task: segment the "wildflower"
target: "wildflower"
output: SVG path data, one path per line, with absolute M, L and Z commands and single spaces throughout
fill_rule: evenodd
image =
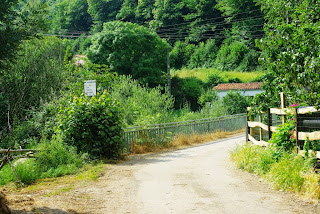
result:
M 291 139 L 295 138 L 291 135 L 290 138 Z
M 299 105 L 295 102 L 290 106 L 293 107 L 297 107 Z
M 291 117 L 291 121 L 295 120 L 293 119 L 295 118 Z

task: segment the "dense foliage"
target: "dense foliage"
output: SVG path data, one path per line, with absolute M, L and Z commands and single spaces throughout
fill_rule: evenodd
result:
M 264 103 L 263 109 L 268 105 L 273 106 L 279 106 L 280 99 L 278 94 L 282 91 L 286 94 L 288 104 L 293 102 L 302 103 L 305 105 L 319 105 L 319 93 L 320 88 L 318 83 L 320 79 L 319 66 L 319 53 L 320 41 L 318 32 L 320 24 L 319 18 L 320 10 L 319 2 L 306 0 L 299 1 L 287 0 L 270 0 L 272 1 L 258 0 L 259 4 L 261 5 L 266 17 L 266 22 L 265 29 L 266 35 L 258 44 L 264 53 L 260 60 L 268 67 L 268 73 L 265 78 L 265 86 L 266 93 L 258 96 L 254 104 L 257 105 Z
M 109 22 L 105 23 L 101 32 L 93 36 L 91 45 L 88 54 L 88 58 L 93 62 L 99 64 L 105 64 L 109 66 L 111 70 L 121 74 L 132 75 L 133 79 L 138 79 L 141 83 L 150 85 L 152 87 L 164 83 L 166 68 L 166 55 L 167 43 L 155 34 L 145 27 L 127 22 L 127 23 L 118 21 L 116 22 Z
M 65 109 L 61 109 L 61 118 L 59 122 L 59 129 L 64 135 L 64 141 L 71 145 L 76 146 L 79 152 L 85 152 L 96 157 L 100 157 L 117 159 L 123 151 L 122 134 L 121 111 L 118 103 L 111 99 L 110 95 L 106 91 L 102 94 L 92 98 L 82 95 L 79 97 L 74 97 Z
M 1 114 L 0 129 L 7 127 L 8 129 L 7 116 L 9 112 L 9 123 L 16 122 L 25 118 L 29 110 L 39 107 L 42 103 L 50 100 L 55 96 L 59 94 L 61 89 L 62 89 L 64 80 L 67 74 L 64 70 L 63 62 L 65 53 L 65 43 L 57 38 L 48 38 L 44 39 L 34 39 L 23 43 L 20 47 L 19 56 L 4 70 L 0 70 L 2 76 L 0 80 L 0 102 Z

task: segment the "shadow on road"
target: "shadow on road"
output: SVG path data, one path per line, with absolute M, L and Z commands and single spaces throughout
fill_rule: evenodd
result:
M 46 207 L 42 207 L 40 208 L 34 208 L 33 211 L 17 210 L 11 210 L 12 214 L 39 214 L 37 213 L 46 214 L 85 214 L 85 213 L 73 211 L 74 210 L 65 211 L 58 209 L 54 209 Z

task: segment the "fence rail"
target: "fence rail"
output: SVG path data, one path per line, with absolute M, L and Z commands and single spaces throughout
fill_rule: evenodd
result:
M 280 123 L 278 119 L 274 118 L 278 116 L 284 117 L 288 115 L 295 117 L 296 122 L 295 126 L 295 130 L 292 134 L 296 142 L 297 152 L 301 153 L 305 152 L 301 149 L 305 140 L 313 141 L 320 140 L 320 111 L 314 107 L 310 106 L 311 107 L 303 107 L 294 109 L 292 108 L 281 108 L 283 109 L 275 108 L 271 108 L 266 112 L 259 112 L 259 121 L 253 121 L 254 119 L 249 120 L 247 115 L 247 125 L 246 132 L 247 140 L 257 145 L 269 147 L 269 143 L 267 141 L 271 139 L 272 133 L 276 132 L 277 125 L 285 123 L 283 119 Z M 267 113 L 267 120 L 264 122 L 262 122 L 262 115 Z M 316 151 L 316 157 L 320 160 L 320 151 Z M 266 133 L 268 137 L 264 140 Z M 254 131 L 257 127 L 258 132 Z M 250 110 L 250 108 L 247 109 Z
M 246 114 L 236 114 L 238 115 L 233 115 L 215 118 L 211 118 L 187 121 L 167 123 L 160 124 L 156 124 L 145 127 L 139 126 L 126 128 L 123 137 L 125 144 L 126 142 L 127 150 L 129 151 L 133 142 L 137 142 L 144 139 L 152 140 L 156 142 L 159 141 L 168 140 L 175 136 L 179 134 L 183 134 L 187 135 L 192 134 L 200 134 L 219 131 L 234 131 L 246 128 Z

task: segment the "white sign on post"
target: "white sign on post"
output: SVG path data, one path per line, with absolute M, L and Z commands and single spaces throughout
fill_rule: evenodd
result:
M 84 82 L 84 87 L 85 95 L 88 96 L 96 96 L 96 80 L 88 80 Z

